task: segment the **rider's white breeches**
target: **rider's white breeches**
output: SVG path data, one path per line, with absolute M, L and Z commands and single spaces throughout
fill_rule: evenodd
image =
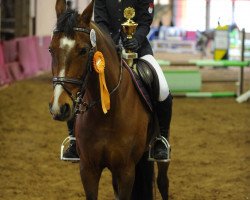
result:
M 169 87 L 163 72 L 160 66 L 156 60 L 152 55 L 145 55 L 140 58 L 150 63 L 154 68 L 155 69 L 158 76 L 159 82 L 159 95 L 158 99 L 159 101 L 163 101 L 168 97 L 169 93 Z

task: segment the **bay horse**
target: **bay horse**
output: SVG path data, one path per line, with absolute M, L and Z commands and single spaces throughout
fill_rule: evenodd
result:
M 152 162 L 147 161 L 147 152 L 149 137 L 151 130 L 150 126 L 151 114 L 141 101 L 128 72 L 121 64 L 121 59 L 118 55 L 114 44 L 110 36 L 102 31 L 95 23 L 91 21 L 94 3 L 93 0 L 84 11 L 80 14 L 73 10 L 66 9 L 66 0 L 57 0 L 55 6 L 57 17 L 57 23 L 49 49 L 52 57 L 52 70 L 54 90 L 50 103 L 50 112 L 55 120 L 67 121 L 73 118 L 77 109 L 78 111 L 75 123 L 75 131 L 77 147 L 80 159 L 80 173 L 83 186 L 87 200 L 96 200 L 98 197 L 98 186 L 101 175 L 104 168 L 108 168 L 111 172 L 115 198 L 121 200 L 149 200 L 153 199 L 153 189 L 152 191 L 154 166 Z M 102 99 L 100 93 L 99 75 L 93 69 L 93 54 L 98 51 L 102 52 L 105 62 L 105 69 L 106 87 L 110 92 L 110 108 L 104 115 L 102 104 Z M 168 163 L 158 163 L 158 174 L 157 181 L 159 190 L 163 200 L 168 200 L 168 179 L 167 175 Z

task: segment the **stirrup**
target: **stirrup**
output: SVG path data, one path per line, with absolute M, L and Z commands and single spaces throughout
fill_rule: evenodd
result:
M 158 136 L 154 138 L 153 138 L 150 143 L 149 146 L 149 152 L 148 161 L 165 162 L 170 162 L 171 158 L 170 157 L 171 148 L 169 143 L 166 138 L 165 138 L 162 136 Z M 167 158 L 162 160 L 155 159 L 154 156 L 155 154 L 154 149 L 155 145 L 158 141 L 159 142 L 163 143 L 166 149 L 167 153 Z
M 72 136 L 69 136 L 65 138 L 61 145 L 61 149 L 60 158 L 61 160 L 66 161 L 78 162 L 80 159 L 81 158 L 66 158 L 63 156 L 65 151 L 64 150 L 65 145 L 69 146 L 71 140 L 72 141 L 76 141 L 76 138 Z

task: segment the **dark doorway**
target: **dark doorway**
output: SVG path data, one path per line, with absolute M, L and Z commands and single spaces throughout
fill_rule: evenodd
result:
M 30 25 L 30 20 L 29 22 L 30 16 L 30 1 L 28 0 L 2 0 L 0 1 L 1 5 L 1 39 L 3 40 L 7 40 L 12 39 L 16 37 L 26 36 L 29 35 Z

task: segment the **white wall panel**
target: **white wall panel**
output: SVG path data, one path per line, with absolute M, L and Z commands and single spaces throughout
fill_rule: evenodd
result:
M 36 31 L 37 35 L 42 36 L 51 34 L 55 25 L 56 21 L 55 6 L 56 0 L 37 0 L 37 14 Z M 87 6 L 90 1 L 91 0 L 76 0 L 73 2 L 73 6 L 75 6 L 78 8 L 79 12 L 82 12 L 85 7 Z

